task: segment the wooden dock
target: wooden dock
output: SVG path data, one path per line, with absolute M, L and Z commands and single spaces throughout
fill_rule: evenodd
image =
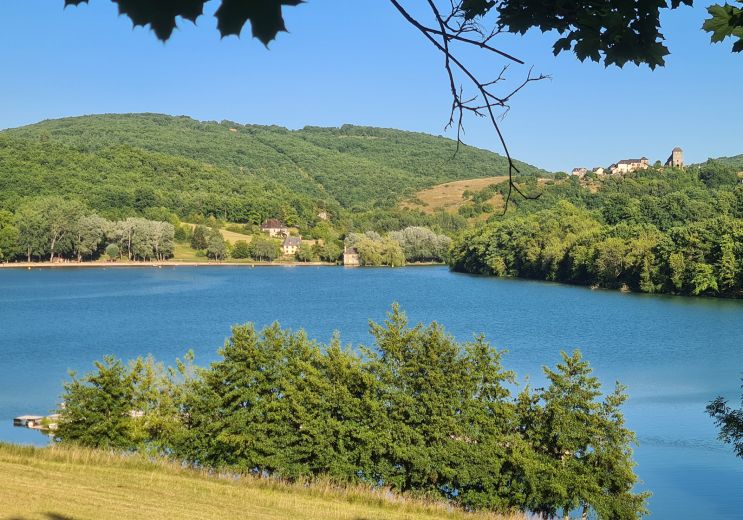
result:
M 59 417 L 59 413 L 46 416 L 30 415 L 23 415 L 14 418 L 13 425 L 17 427 L 24 427 L 39 430 L 56 430 Z

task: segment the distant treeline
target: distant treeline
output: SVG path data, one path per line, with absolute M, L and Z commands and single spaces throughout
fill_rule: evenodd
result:
M 514 209 L 504 216 L 492 216 L 488 222 L 464 233 L 455 240 L 450 261 L 454 270 L 473 273 L 541 279 L 612 288 L 627 288 L 635 291 L 737 297 L 743 296 L 743 188 L 734 169 L 721 163 L 711 161 L 703 165 L 685 169 L 652 169 L 618 178 L 593 179 L 588 185 L 572 178 L 554 182 L 544 188 L 539 200 L 514 199 Z
M 621 408 L 627 397 L 621 384 L 605 396 L 581 353 L 565 354 L 555 368 L 545 368 L 546 387 L 512 393 L 516 375 L 502 367 L 501 355 L 481 337 L 459 344 L 438 325 L 410 327 L 404 315 L 395 307 L 384 324 L 371 324 L 375 345 L 355 351 L 342 347 L 338 337 L 325 346 L 275 324 L 259 332 L 251 325 L 233 327 L 232 335 L 219 352 L 222 359 L 203 369 L 194 367 L 192 354 L 169 370 L 150 358 L 125 363 L 110 356 L 97 364 L 93 372 L 65 383 L 59 426 L 54 432 L 58 442 L 163 455 L 198 467 L 253 474 L 294 481 L 322 477 L 341 482 L 387 487 L 396 491 L 447 500 L 467 508 L 502 511 L 527 510 L 550 518 L 560 512 L 577 511 L 602 519 L 635 520 L 645 509 L 646 493 L 634 493 L 633 433 L 626 428 Z
M 58 258 L 74 259 L 78 261 L 96 259 L 105 254 L 112 259 L 125 258 L 129 260 L 165 260 L 173 255 L 176 228 L 169 222 L 132 217 L 118 221 L 110 221 L 88 210 L 77 201 L 51 196 L 30 199 L 22 204 L 14 214 L 0 209 L 0 261 L 23 260 L 46 260 L 53 261 Z
M 306 128 L 297 132 L 274 126 L 243 125 L 230 122 L 200 122 L 189 118 L 150 114 L 125 114 L 92 116 L 47 121 L 34 125 L 0 132 L 0 207 L 13 211 L 28 196 L 57 195 L 76 198 L 102 216 L 118 220 L 141 213 L 151 207 L 165 207 L 183 219 L 192 214 L 212 215 L 225 221 L 260 223 L 267 218 L 280 218 L 286 223 L 307 229 L 315 222 L 318 211 L 323 208 L 345 227 L 362 232 L 373 228 L 362 225 L 365 219 L 379 220 L 379 215 L 356 216 L 363 213 L 394 209 L 399 201 L 423 188 L 452 180 L 495 175 L 507 171 L 507 159 L 492 152 L 463 146 L 453 160 L 456 143 L 450 139 L 391 129 L 345 126 L 341 128 Z M 418 222 L 397 223 L 384 231 L 397 230 L 411 224 L 435 227 L 425 214 L 417 214 Z M 536 174 L 542 170 L 519 162 L 521 172 Z

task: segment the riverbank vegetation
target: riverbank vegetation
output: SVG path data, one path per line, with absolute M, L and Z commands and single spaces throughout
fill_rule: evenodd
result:
M 632 455 L 633 434 L 625 426 L 621 407 L 627 397 L 621 384 L 606 395 L 578 352 L 564 355 L 554 368 L 545 369 L 547 386 L 512 392 L 515 375 L 501 364 L 503 353 L 495 350 L 481 337 L 459 344 L 438 325 L 410 327 L 404 314 L 395 307 L 384 324 L 371 324 L 375 345 L 354 350 L 343 347 L 337 337 L 326 346 L 311 340 L 302 332 L 291 332 L 275 324 L 259 332 L 252 325 L 236 326 L 219 354 L 221 359 L 203 369 L 195 368 L 190 355 L 168 370 L 151 358 L 125 362 L 111 357 L 96 363 L 96 370 L 66 383 L 56 437 L 62 443 L 163 455 L 192 466 L 299 482 L 321 478 L 337 483 L 388 488 L 402 495 L 444 501 L 461 508 L 501 512 L 530 511 L 547 516 L 563 510 L 595 511 L 599 518 L 634 519 L 644 510 L 645 494 L 636 494 Z
M 98 520 L 118 520 L 125 518 L 152 520 L 170 519 L 217 520 L 234 517 L 268 520 L 294 520 L 299 518 L 311 520 L 381 520 L 391 518 L 406 520 L 524 520 L 525 516 L 517 514 L 505 516 L 487 513 L 464 512 L 433 501 L 417 500 L 390 493 L 389 489 L 355 485 L 338 485 L 327 480 L 292 483 L 245 474 L 185 468 L 178 463 L 137 454 L 63 446 L 35 448 L 0 443 L 0 508 L 3 518 L 22 520 L 41 520 L 94 518 Z M 100 487 L 105 482 L 105 493 Z
M 556 180 L 542 188 L 542 196 L 537 200 L 513 199 L 514 210 L 502 215 L 491 215 L 487 223 L 465 232 L 456 239 L 451 256 L 451 265 L 456 271 L 549 280 L 610 288 L 624 288 L 640 292 L 737 297 L 743 296 L 743 188 L 734 168 L 725 163 L 710 161 L 704 164 L 683 169 L 653 168 L 621 177 L 591 178 L 582 182 L 576 178 Z M 489 191 L 503 190 L 501 185 L 494 185 Z
M 523 175 L 516 180 L 526 194 L 542 194 L 536 199 L 512 198 L 507 212 L 502 213 L 506 184 L 493 174 L 505 173 L 506 160 L 496 154 L 464 146 L 454 158 L 455 141 L 422 134 L 364 127 L 286 129 L 147 114 L 127 114 L 60 119 L 0 132 L 0 261 L 122 259 L 252 262 L 340 262 L 346 249 L 357 252 L 359 264 L 368 266 L 447 261 L 456 271 L 547 280 L 652 293 L 740 297 L 743 290 L 743 186 L 737 173 L 743 165 L 739 155 L 681 169 L 655 167 L 619 176 L 568 177 L 521 164 Z M 302 242 L 295 251 L 284 255 L 281 239 L 267 236 L 259 226 L 267 219 L 280 219 Z M 431 210 L 414 194 L 435 185 L 455 189 L 459 203 Z M 463 179 L 475 179 L 465 191 Z

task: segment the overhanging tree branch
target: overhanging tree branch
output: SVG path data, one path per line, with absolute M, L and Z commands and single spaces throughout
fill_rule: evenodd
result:
M 449 120 L 446 127 L 450 128 L 456 124 L 457 138 L 457 152 L 462 142 L 462 133 L 464 129 L 464 113 L 487 118 L 495 131 L 508 162 L 508 190 L 504 204 L 504 214 L 514 192 L 526 199 L 537 199 L 541 194 L 531 195 L 525 194 L 517 185 L 513 177 L 520 172 L 513 159 L 495 113 L 496 108 L 509 109 L 508 101 L 529 83 L 548 78 L 544 75 L 533 76 L 530 68 L 525 80 L 504 96 L 497 95 L 492 88 L 504 80 L 508 65 L 504 66 L 498 76 L 492 80 L 481 80 L 476 74 L 451 48 L 450 43 L 455 42 L 474 46 L 522 65 L 523 61 L 488 44 L 497 32 L 483 33 L 474 21 L 466 17 L 462 5 L 462 1 L 451 1 L 449 14 L 444 17 L 434 0 L 427 0 L 428 7 L 439 29 L 428 27 L 415 18 L 398 0 L 389 0 L 405 20 L 418 30 L 434 47 L 444 55 L 444 68 L 447 74 L 452 100 Z M 477 93 L 470 97 L 465 97 L 463 86 L 457 87 L 457 72 L 463 76 L 474 88 Z M 482 35 L 480 40 L 462 36 L 463 33 L 474 33 Z M 458 26 L 451 25 L 454 20 L 461 20 Z

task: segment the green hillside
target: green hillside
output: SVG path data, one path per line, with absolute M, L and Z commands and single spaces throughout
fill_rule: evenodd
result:
M 454 157 L 455 142 L 445 138 L 396 130 L 361 127 L 321 128 L 309 127 L 296 131 L 274 126 L 241 125 L 231 122 L 200 122 L 190 118 L 151 114 L 85 116 L 46 121 L 29 126 L 0 132 L 0 204 L 13 209 L 24 196 L 52 193 L 75 196 L 100 212 L 119 208 L 141 209 L 142 204 L 158 204 L 183 215 L 193 212 L 212 213 L 229 220 L 248 221 L 253 213 L 268 214 L 278 206 L 291 204 L 300 214 L 314 212 L 318 206 L 359 210 L 394 206 L 397 201 L 420 189 L 451 180 L 498 175 L 506 171 L 506 160 L 498 154 L 466 146 Z M 520 164 L 524 174 L 547 173 L 532 166 Z
M 720 162 L 735 169 L 735 170 L 739 172 L 743 172 L 743 154 L 727 157 L 722 157 L 715 159 L 715 160 Z

